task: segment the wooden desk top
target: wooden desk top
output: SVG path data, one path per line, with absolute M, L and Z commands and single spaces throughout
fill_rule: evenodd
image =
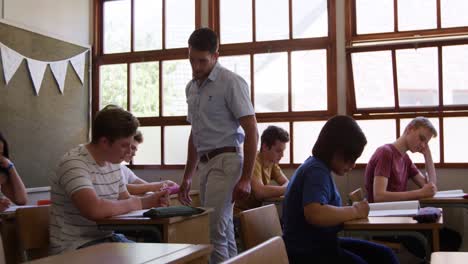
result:
M 188 219 L 195 218 L 206 215 L 214 211 L 212 208 L 204 208 L 205 212 L 196 215 L 188 216 L 180 216 L 165 218 L 154 218 L 154 219 L 147 217 L 136 217 L 114 218 L 115 217 L 99 220 L 95 222 L 99 225 L 136 225 L 143 224 L 150 225 L 171 224 L 187 220 Z
M 463 264 L 468 263 L 468 252 L 435 252 L 431 254 L 431 263 L 434 264 Z
M 147 243 L 104 243 L 78 250 L 70 251 L 60 255 L 56 255 L 30 262 L 36 264 L 49 264 L 62 263 L 73 264 L 84 263 L 88 264 L 117 263 L 127 263 L 131 264 L 150 263 L 185 263 L 204 256 L 208 256 L 212 250 L 212 245 L 171 244 Z
M 423 204 L 468 204 L 468 199 L 465 199 L 461 197 L 455 198 L 436 198 L 432 197 L 434 198 L 428 198 L 420 199 L 419 202 Z
M 406 216 L 401 217 L 369 217 L 364 219 L 360 219 L 344 222 L 344 230 L 393 230 L 391 229 L 400 230 L 425 230 L 437 228 L 441 228 L 443 223 L 443 217 L 440 218 L 438 222 L 434 223 L 418 223 L 410 217 Z

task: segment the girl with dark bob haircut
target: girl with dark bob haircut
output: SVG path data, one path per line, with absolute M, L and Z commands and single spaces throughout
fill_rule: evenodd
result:
M 290 263 L 357 263 L 362 264 L 369 263 L 390 264 L 399 263 L 391 249 L 385 246 L 362 240 L 350 238 L 338 237 L 338 232 L 342 231 L 343 223 L 354 219 L 367 218 L 369 211 L 369 206 L 366 200 L 358 202 L 351 206 L 342 206 L 342 201 L 331 172 L 339 176 L 346 175 L 355 165 L 355 161 L 361 154 L 367 142 L 366 137 L 354 119 L 348 116 L 335 116 L 326 122 L 320 133 L 312 151 L 313 155 L 308 158 L 295 172 L 288 186 L 283 204 L 284 239 Z

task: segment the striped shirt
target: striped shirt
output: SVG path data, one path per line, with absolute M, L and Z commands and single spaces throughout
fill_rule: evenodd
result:
M 104 231 L 98 230 L 96 223 L 82 216 L 71 200 L 73 193 L 86 188 L 93 189 L 100 198 L 104 198 L 110 200 L 117 200 L 120 193 L 126 190 L 122 180 L 122 176 L 119 164 L 113 164 L 107 163 L 103 166 L 99 166 L 83 144 L 66 153 L 59 164 L 55 174 L 50 178 L 51 188 L 51 199 L 52 203 L 51 207 L 50 224 L 50 254 L 56 254 L 65 251 L 75 249 L 85 243 L 111 235 L 113 231 Z

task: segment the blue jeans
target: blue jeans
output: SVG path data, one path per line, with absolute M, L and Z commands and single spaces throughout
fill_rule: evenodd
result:
M 303 253 L 299 253 L 288 251 L 288 256 L 290 263 L 294 264 L 311 263 L 329 263 L 364 264 L 398 264 L 399 262 L 396 256 L 391 249 L 385 246 L 367 241 L 350 238 L 338 238 L 338 248 L 325 250 L 321 250 L 320 252 L 314 251 Z
M 135 243 L 134 241 L 127 239 L 124 235 L 115 233 L 111 235 L 111 236 L 95 240 L 91 241 L 88 242 L 78 247 L 77 249 L 79 249 L 95 245 L 103 243 L 110 243 L 108 242 L 115 243 Z

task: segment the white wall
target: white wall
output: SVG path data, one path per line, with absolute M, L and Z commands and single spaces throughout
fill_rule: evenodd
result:
M 8 21 L 27 28 L 65 41 L 84 46 L 88 46 L 92 44 L 92 0 L 0 0 L 0 4 L 3 10 L 0 9 L 0 14 L 4 14 L 2 18 Z

